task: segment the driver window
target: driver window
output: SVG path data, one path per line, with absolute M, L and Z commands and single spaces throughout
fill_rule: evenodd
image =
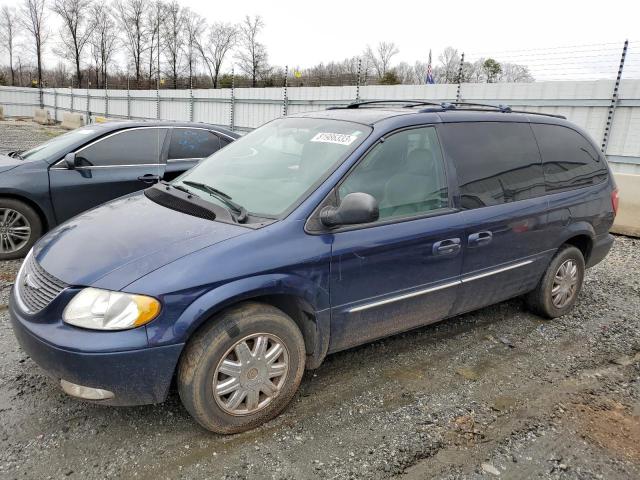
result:
M 160 158 L 167 129 L 153 128 L 136 128 L 121 132 L 98 141 L 93 144 L 78 151 L 77 156 L 81 166 L 108 166 L 131 165 L 156 165 L 160 163 Z
M 356 192 L 365 192 L 375 197 L 379 205 L 380 221 L 398 217 L 415 216 L 434 210 L 448 207 L 448 192 L 442 157 L 434 127 L 425 127 L 403 131 L 388 137 L 383 142 L 376 145 L 348 176 L 338 189 L 340 200 L 348 194 Z

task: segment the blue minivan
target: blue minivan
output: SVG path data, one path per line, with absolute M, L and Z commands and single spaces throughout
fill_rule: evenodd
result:
M 10 318 L 21 347 L 72 396 L 109 405 L 132 405 L 162 402 L 174 381 L 185 407 L 202 426 L 215 432 L 232 433 L 250 429 L 278 415 L 295 395 L 305 369 L 317 369 L 326 355 L 521 295 L 536 313 L 548 317 L 562 316 L 575 306 L 586 269 L 603 260 L 613 244 L 610 229 L 617 210 L 617 190 L 602 153 L 584 131 L 560 117 L 485 105 L 397 102 L 367 102 L 275 120 L 237 140 L 172 181 L 161 183 L 88 211 L 57 227 L 36 243 L 24 261 L 10 297 Z

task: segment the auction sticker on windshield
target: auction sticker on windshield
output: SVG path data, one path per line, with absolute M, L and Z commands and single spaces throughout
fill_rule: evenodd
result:
M 353 135 L 336 133 L 318 133 L 310 140 L 311 142 L 330 143 L 338 144 L 343 145 L 349 145 L 355 141 L 357 137 Z

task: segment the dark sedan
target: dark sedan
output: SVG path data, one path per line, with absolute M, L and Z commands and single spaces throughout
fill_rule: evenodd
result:
M 19 258 L 25 255 L 34 243 L 43 233 L 75 215 L 112 199 L 143 189 L 160 180 L 171 180 L 236 139 L 238 135 L 228 130 L 211 125 L 198 123 L 154 122 L 113 122 L 82 127 L 46 142 L 28 151 L 0 155 L 0 260 Z

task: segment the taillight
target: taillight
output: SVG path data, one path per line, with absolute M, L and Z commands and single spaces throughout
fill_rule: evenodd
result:
M 614 188 L 611 193 L 611 199 L 612 207 L 614 212 L 614 216 L 617 215 L 618 208 L 619 202 L 619 198 L 618 189 Z

